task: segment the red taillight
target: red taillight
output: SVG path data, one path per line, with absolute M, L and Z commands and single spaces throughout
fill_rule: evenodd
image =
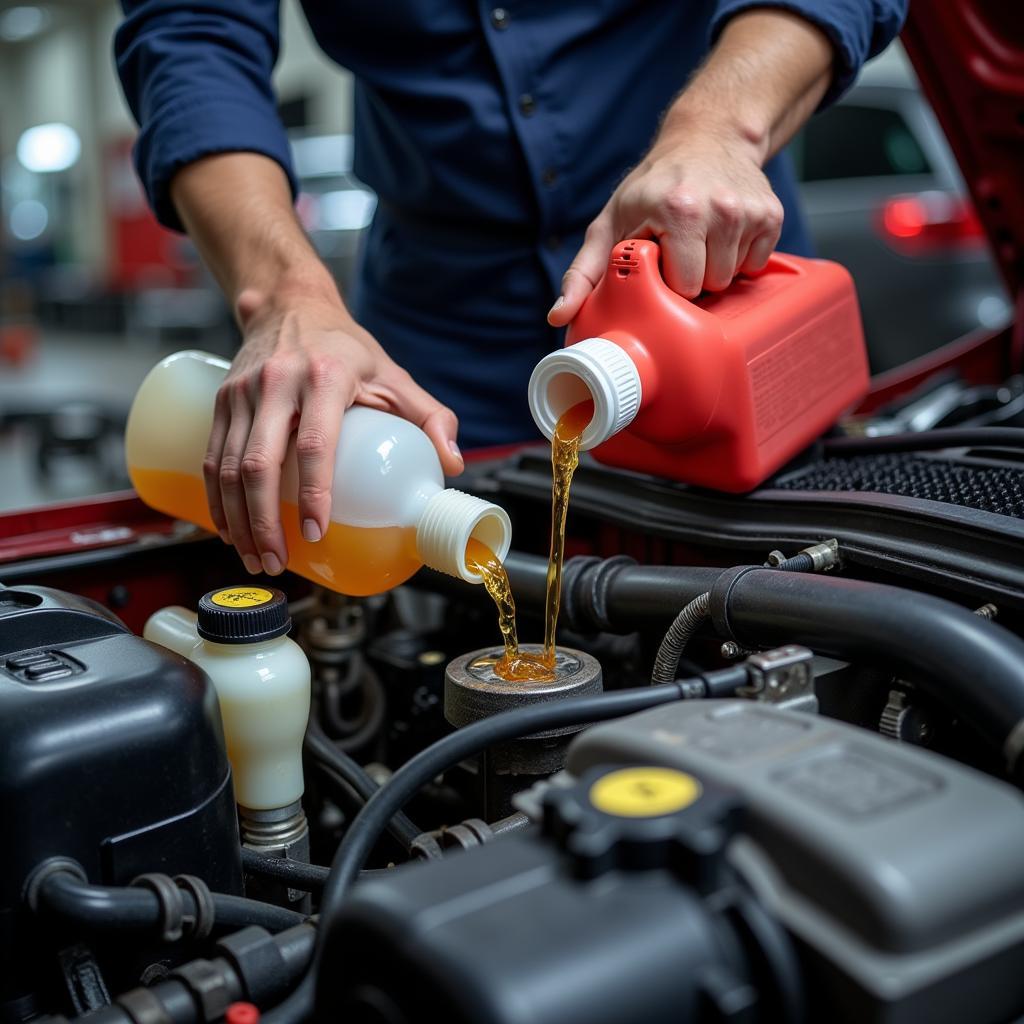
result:
M 892 197 L 883 206 L 877 219 L 877 227 L 883 239 L 895 250 L 907 255 L 929 255 L 941 250 L 980 246 L 984 239 L 984 231 L 970 202 L 963 197 L 948 192 L 933 191 Z
M 915 237 L 921 234 L 927 219 L 927 212 L 921 200 L 913 195 L 889 200 L 882 210 L 882 225 L 886 233 L 894 238 L 902 239 Z

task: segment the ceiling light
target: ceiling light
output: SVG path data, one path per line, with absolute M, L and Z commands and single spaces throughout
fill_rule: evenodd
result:
M 47 209 L 41 202 L 31 199 L 15 203 L 9 214 L 9 225 L 11 233 L 15 238 L 24 241 L 31 241 L 42 235 L 47 228 L 49 219 Z
M 60 123 L 50 123 L 36 126 L 27 130 L 21 135 L 16 148 L 18 159 L 25 168 L 36 173 L 52 173 L 66 170 L 74 165 L 79 158 L 81 147 L 79 136 L 70 126 Z
M 12 7 L 0 13 L 0 39 L 9 42 L 17 42 L 29 39 L 43 31 L 50 23 L 51 18 L 47 9 L 41 7 L 24 5 Z
M 317 177 L 331 177 L 340 176 L 351 172 L 353 164 L 353 140 L 351 134 L 336 134 L 299 138 L 291 140 L 291 147 L 296 174 L 301 179 Z
M 376 196 L 371 192 L 360 189 L 334 191 L 322 194 L 319 198 L 318 206 L 317 227 L 322 230 L 360 230 L 368 226 L 372 219 L 376 204 Z

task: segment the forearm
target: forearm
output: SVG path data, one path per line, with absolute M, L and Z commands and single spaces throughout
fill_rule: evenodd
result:
M 205 157 L 180 169 L 171 182 L 171 195 L 181 220 L 235 310 L 292 295 L 311 295 L 324 300 L 341 302 L 332 277 L 315 252 L 293 210 L 287 177 L 275 161 L 255 153 L 235 152 Z
M 761 165 L 784 146 L 817 107 L 828 88 L 832 75 L 833 49 L 827 37 L 818 28 L 797 15 L 765 7 L 737 15 L 726 24 L 711 55 L 666 113 L 656 146 L 667 145 L 697 129 L 720 132 L 749 147 Z
M 278 574 L 287 563 L 288 549 L 280 520 L 281 470 L 292 442 L 297 463 L 299 519 L 304 542 L 317 543 L 328 530 L 336 445 L 346 408 L 356 402 L 401 415 L 420 426 L 433 443 L 446 473 L 455 475 L 464 469 L 456 442 L 457 420 L 453 414 L 416 385 L 347 311 L 331 276 L 310 243 L 294 213 L 287 179 L 278 162 L 251 152 L 235 152 L 202 158 L 179 169 L 170 183 L 170 195 L 180 219 L 231 302 L 245 340 L 217 394 L 203 473 L 212 520 L 224 541 L 235 545 L 248 571 Z

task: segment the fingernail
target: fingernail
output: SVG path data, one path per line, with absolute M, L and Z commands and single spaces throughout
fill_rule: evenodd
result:
M 219 535 L 221 539 L 225 544 L 230 545 L 231 543 L 231 538 L 229 532 L 225 529 L 219 530 Z
M 262 565 L 265 572 L 270 575 L 279 575 L 282 571 L 282 566 L 280 561 L 276 555 L 272 553 L 268 553 L 263 556 Z
M 322 534 L 319 526 L 315 520 L 308 518 L 303 521 L 302 528 L 302 533 L 303 537 L 307 542 L 314 543 L 318 542 L 322 539 Z
M 262 567 L 259 558 L 252 554 L 246 554 L 242 559 L 246 569 L 250 574 L 256 574 L 260 572 Z
M 565 302 L 565 298 L 564 295 L 560 295 L 555 301 L 549 312 L 549 315 L 555 312 L 563 306 Z
M 448 445 L 449 450 L 455 458 L 456 458 L 460 461 L 464 461 L 461 451 L 457 443 L 453 440 L 449 440 Z

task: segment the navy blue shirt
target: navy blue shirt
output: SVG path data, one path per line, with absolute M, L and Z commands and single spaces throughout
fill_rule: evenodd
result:
M 759 0 L 508 0 L 501 6 L 475 0 L 302 0 L 310 26 L 323 51 L 355 74 L 355 171 L 379 196 L 378 212 L 366 238 L 357 293 L 347 298 L 357 317 L 415 378 L 460 416 L 460 442 L 468 448 L 536 437 L 525 403 L 526 382 L 536 361 L 560 341 L 544 318 L 587 225 L 649 146 L 664 112 L 732 14 L 766 4 Z M 278 53 L 278 0 L 121 0 L 127 17 L 116 38 L 117 68 L 141 131 L 135 151 L 137 168 L 159 220 L 181 229 L 169 195 L 169 181 L 179 167 L 209 153 L 238 150 L 262 153 L 278 161 L 295 185 L 285 133 L 277 117 L 270 76 Z M 825 104 L 847 89 L 865 59 L 883 48 L 899 30 L 907 0 L 782 0 L 768 4 L 800 14 L 826 32 L 835 49 L 835 73 Z M 806 253 L 809 244 L 784 154 L 765 169 L 787 212 L 779 248 Z

